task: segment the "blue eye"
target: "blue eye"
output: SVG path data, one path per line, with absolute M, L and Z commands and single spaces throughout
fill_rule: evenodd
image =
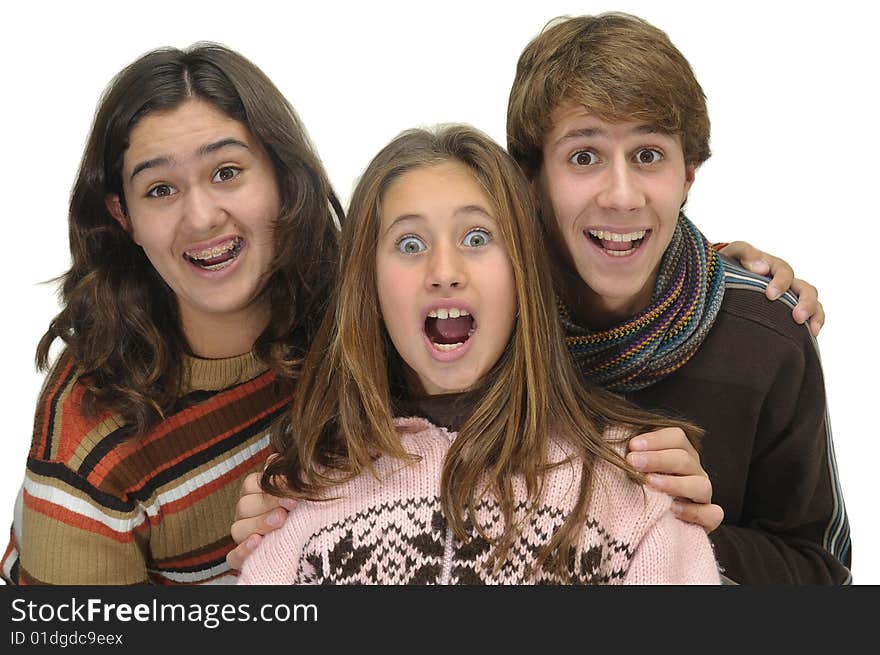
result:
M 413 254 L 417 254 L 425 250 L 427 247 L 423 241 L 419 238 L 414 236 L 405 236 L 396 243 L 398 249 L 401 253 L 410 255 Z
M 230 180 L 236 177 L 241 173 L 241 169 L 235 166 L 223 166 L 217 170 L 212 178 L 212 182 L 222 182 Z
M 636 152 L 634 159 L 638 164 L 653 164 L 659 162 L 663 157 L 663 153 L 654 148 L 642 148 Z
M 476 248 L 486 246 L 491 241 L 492 237 L 490 233 L 486 230 L 481 228 L 473 228 L 465 236 L 463 240 L 463 244 L 468 247 Z
M 171 196 L 175 192 L 174 188 L 170 185 L 166 184 L 157 184 L 148 190 L 146 196 L 156 198 L 161 198 Z
M 574 153 L 569 159 L 570 162 L 578 166 L 586 166 L 598 163 L 598 156 L 593 152 L 589 150 L 581 150 Z

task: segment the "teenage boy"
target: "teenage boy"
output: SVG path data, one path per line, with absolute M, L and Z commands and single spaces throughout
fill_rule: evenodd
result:
M 643 407 L 669 410 L 705 428 L 701 461 L 712 482 L 713 501 L 724 509 L 724 523 L 710 534 L 722 572 L 732 581 L 742 583 L 850 583 L 849 526 L 837 476 L 818 352 L 811 332 L 791 321 L 792 296 L 771 303 L 765 296 L 768 281 L 719 256 L 681 211 L 700 165 L 709 157 L 709 123 L 704 94 L 688 63 L 664 32 L 633 16 L 615 13 L 555 20 L 527 46 L 518 63 L 508 109 L 508 147 L 534 185 L 555 264 L 561 312 L 571 349 L 588 379 L 620 393 Z M 630 461 L 640 466 L 639 453 L 630 452 Z

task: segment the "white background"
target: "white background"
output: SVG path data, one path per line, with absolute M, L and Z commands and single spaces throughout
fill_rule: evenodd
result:
M 877 236 L 880 146 L 877 94 L 877 10 L 859 2 L 808 3 L 615 2 L 533 0 L 529 2 L 318 2 L 306 4 L 259 1 L 151 2 L 14 3 L 5 7 L 0 32 L 0 180 L 3 190 L 3 255 L 0 262 L 5 318 L 2 323 L 4 437 L 0 466 L 0 526 L 9 526 L 31 434 L 33 409 L 41 379 L 33 367 L 33 350 L 57 308 L 53 285 L 39 284 L 62 273 L 68 265 L 66 217 L 68 196 L 99 94 L 117 71 L 144 52 L 160 45 L 184 47 L 198 40 L 215 40 L 238 50 L 262 68 L 292 102 L 310 132 L 340 197 L 347 203 L 357 175 L 379 148 L 402 129 L 438 122 L 470 122 L 504 143 L 506 103 L 516 60 L 524 45 L 555 15 L 621 10 L 641 15 L 665 31 L 689 59 L 709 99 L 714 156 L 699 171 L 689 202 L 689 215 L 712 241 L 745 239 L 790 261 L 799 275 L 817 285 L 829 319 L 820 339 L 840 473 L 852 528 L 855 583 L 880 584 L 880 536 L 875 465 L 880 459 L 879 431 L 871 409 L 878 372 L 877 303 L 872 279 L 880 249 Z

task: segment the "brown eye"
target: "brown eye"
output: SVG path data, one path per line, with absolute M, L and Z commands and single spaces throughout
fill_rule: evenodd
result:
M 652 164 L 658 162 L 662 158 L 662 154 L 658 150 L 651 148 L 643 148 L 636 153 L 636 159 L 639 164 Z
M 217 182 L 222 182 L 230 180 L 236 177 L 242 170 L 233 166 L 225 166 L 219 169 L 218 169 L 214 176 L 212 181 Z
M 167 197 L 173 194 L 173 189 L 170 185 L 164 184 L 160 184 L 151 188 L 146 194 L 150 197 Z
M 570 157 L 570 161 L 576 165 L 581 166 L 588 166 L 597 163 L 598 159 L 594 153 L 585 149 L 584 151 L 579 151 L 575 153 Z

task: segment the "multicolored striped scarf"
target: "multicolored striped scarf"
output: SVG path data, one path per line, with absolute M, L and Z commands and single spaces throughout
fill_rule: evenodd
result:
M 566 333 L 568 346 L 585 376 L 594 383 L 614 391 L 631 391 L 647 387 L 672 373 L 686 363 L 697 350 L 715 321 L 724 293 L 723 263 L 702 234 L 684 215 L 680 214 L 672 239 L 662 259 L 650 306 L 623 323 L 601 332 L 593 332 L 572 322 L 567 308 L 560 300 L 559 307 L 561 321 Z

